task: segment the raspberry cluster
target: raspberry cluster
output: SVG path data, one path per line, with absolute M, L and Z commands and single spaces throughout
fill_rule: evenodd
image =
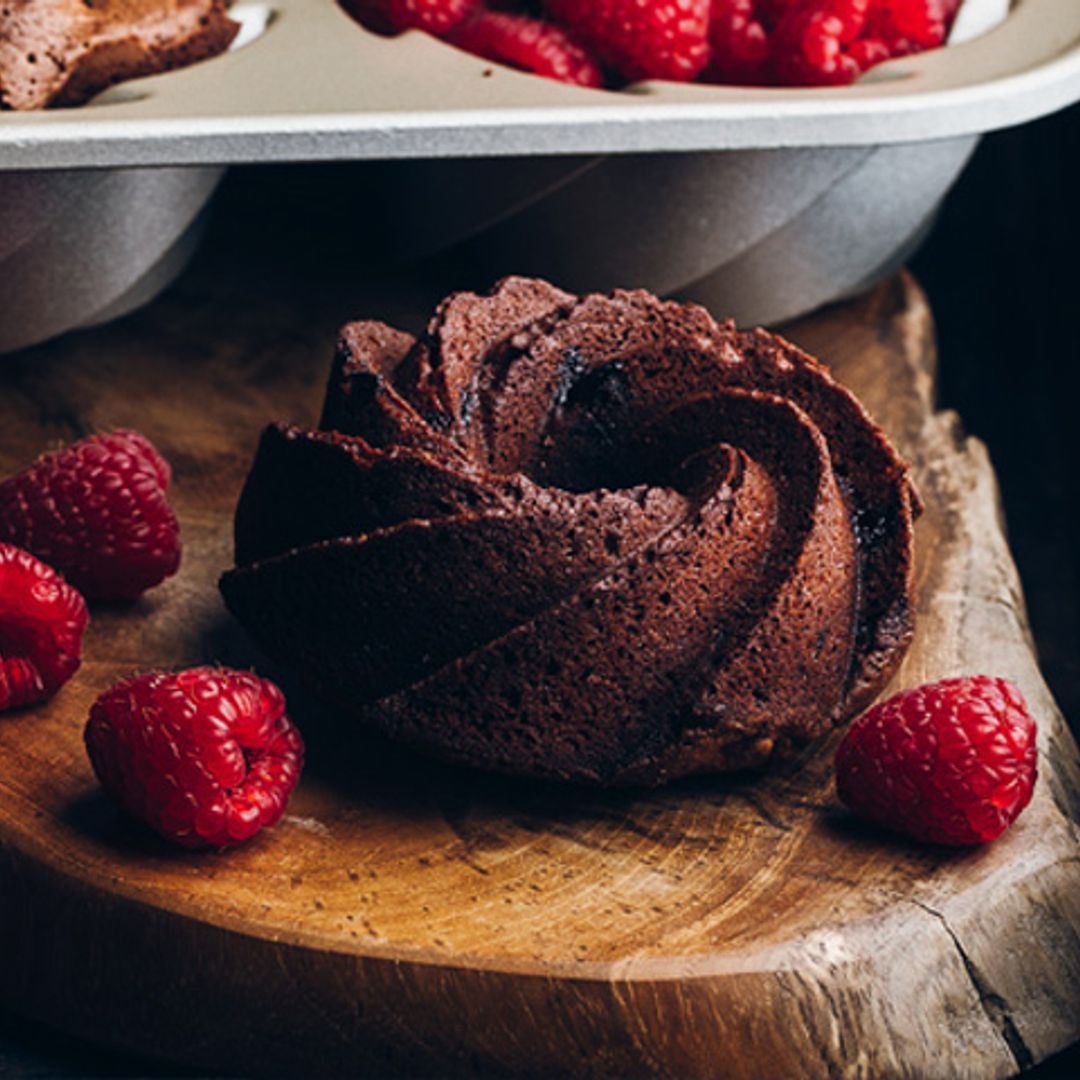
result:
M 340 0 L 345 8 L 366 27 L 383 35 L 419 28 L 477 55 L 525 71 L 585 86 L 615 88 L 627 83 L 650 79 L 748 85 L 828 85 L 849 83 L 878 62 L 942 45 L 962 0 L 541 0 Z
M 166 496 L 173 470 L 149 440 L 136 431 L 122 430 L 86 438 L 44 456 L 0 484 L 0 713 L 35 706 L 57 692 L 77 671 L 89 618 L 85 599 L 129 602 L 177 571 L 181 555 L 178 523 Z M 275 685 L 250 673 L 205 667 L 174 673 L 155 671 L 120 682 L 97 698 L 85 731 L 86 750 L 102 786 L 122 807 L 165 837 L 187 847 L 226 847 L 246 841 L 280 819 L 303 766 L 303 741 L 285 712 L 285 699 Z
M 165 494 L 172 470 L 153 445 L 138 432 L 121 430 L 88 437 L 44 456 L 0 484 L 0 712 L 31 706 L 53 695 L 78 669 L 88 617 L 85 599 L 130 602 L 177 570 L 181 551 L 178 526 Z

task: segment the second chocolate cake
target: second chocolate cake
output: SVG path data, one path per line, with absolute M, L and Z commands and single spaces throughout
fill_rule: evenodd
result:
M 229 46 L 240 26 L 227 17 L 227 0 L 4 0 L 0 8 L 0 108 L 24 110 L 77 105 L 116 82 L 175 69 L 217 55 Z
M 632 291 L 576 298 L 540 280 L 505 279 L 487 297 L 462 292 L 445 300 L 420 340 L 370 321 L 343 330 L 319 431 L 276 425 L 267 429 L 237 509 L 236 568 L 221 580 L 226 603 L 270 655 L 300 671 L 323 696 L 384 733 L 451 760 L 503 771 L 602 784 L 654 784 L 691 773 L 754 766 L 821 733 L 872 698 L 897 666 L 911 637 L 912 521 L 919 504 L 906 467 L 858 403 L 817 362 L 778 336 L 716 323 L 705 310 Z

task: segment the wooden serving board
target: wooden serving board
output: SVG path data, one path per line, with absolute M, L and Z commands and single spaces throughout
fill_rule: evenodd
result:
M 231 512 L 261 425 L 271 418 L 313 419 L 328 365 L 332 317 L 375 312 L 401 316 L 370 288 L 347 313 L 338 298 L 297 300 L 234 284 L 221 272 L 210 290 L 198 275 L 141 316 L 0 363 L 0 476 L 53 442 L 112 426 L 137 425 L 172 460 L 186 555 L 180 575 L 130 609 L 95 609 L 81 672 L 47 707 L 0 718 L 0 993 L 11 1006 L 87 1036 L 215 1069 L 246 1072 L 748 1077 L 1006 1077 L 1080 1036 L 1080 861 L 1077 750 L 1038 672 L 1017 577 L 1003 534 L 993 473 L 982 445 L 964 438 L 955 417 L 933 412 L 935 353 L 929 311 L 915 283 L 906 276 L 789 329 L 862 397 L 914 464 L 928 510 L 918 529 L 918 634 L 896 687 L 972 671 L 1004 675 L 1021 685 L 1040 723 L 1040 780 L 1031 808 L 999 843 L 959 854 L 891 839 L 852 820 L 834 800 L 830 743 L 765 776 L 698 780 L 651 793 L 592 793 L 494 778 L 441 766 L 373 740 L 291 691 L 291 709 L 309 742 L 309 764 L 285 822 L 247 847 L 225 854 L 174 851 L 119 814 L 97 789 L 81 745 L 82 725 L 93 697 L 119 677 L 138 670 L 216 660 L 287 679 L 259 658 L 223 610 L 214 582 L 230 561 Z

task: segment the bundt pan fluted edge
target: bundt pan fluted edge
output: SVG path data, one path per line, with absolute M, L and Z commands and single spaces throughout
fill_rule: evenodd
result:
M 873 698 L 897 666 L 912 636 L 912 524 L 920 505 L 907 468 L 857 401 L 818 362 L 777 336 L 716 323 L 704 309 L 627 291 L 578 298 L 539 280 L 509 277 L 484 296 L 461 292 L 446 299 L 419 340 L 377 322 L 350 323 L 342 332 L 318 431 L 276 424 L 266 429 L 236 512 L 236 568 L 221 578 L 225 603 L 269 655 L 300 672 L 324 698 L 391 737 L 455 762 L 511 773 L 607 785 L 656 784 L 688 774 L 757 766 L 820 735 Z

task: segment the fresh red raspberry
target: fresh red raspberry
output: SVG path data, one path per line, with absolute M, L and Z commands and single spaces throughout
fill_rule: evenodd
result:
M 710 0 L 547 0 L 546 6 L 552 16 L 566 27 L 605 64 L 626 80 L 659 79 L 686 81 L 696 78 L 705 67 L 709 57 L 708 37 Z
M 871 0 L 803 0 L 787 7 L 776 26 L 773 36 L 773 61 L 775 76 L 782 83 L 792 85 L 838 85 L 850 83 L 863 72 L 858 62 L 859 50 L 853 56 L 851 50 L 864 29 Z
M 0 712 L 32 704 L 51 696 L 79 668 L 82 640 L 89 619 L 82 596 L 53 570 L 29 553 L 11 545 L 0 543 Z
M 862 37 L 855 41 L 848 47 L 847 54 L 860 75 L 872 67 L 889 59 L 893 56 L 886 44 L 879 39 Z
M 445 35 L 471 13 L 481 7 L 481 0 L 343 0 L 344 7 L 356 18 L 371 30 L 386 34 L 412 29 L 420 29 L 440 37 Z
M 711 61 L 706 80 L 739 84 L 815 85 L 844 84 L 852 81 L 871 67 L 888 59 L 941 45 L 955 11 L 954 0 L 712 0 L 710 35 Z
M 839 798 L 858 813 L 886 827 L 923 841 L 951 845 L 974 845 L 998 838 L 1030 801 L 1037 772 L 1036 729 L 1020 691 L 1006 680 L 979 676 L 947 679 L 896 695 L 855 720 L 836 752 L 836 779 Z
M 177 673 L 153 672 L 120 682 L 100 696 L 92 708 L 84 737 L 93 768 L 104 789 L 129 812 L 165 837 L 188 847 L 225 847 L 247 841 L 261 829 L 280 820 L 301 772 L 304 748 L 300 735 L 286 714 L 284 696 L 274 684 L 249 673 L 205 666 Z
M 449 36 L 447 40 L 470 53 L 526 71 L 582 86 L 601 87 L 604 83 L 602 71 L 586 50 L 555 24 L 521 15 L 494 11 L 482 13 L 464 23 Z
M 905 55 L 939 46 L 945 41 L 947 18 L 943 0 L 873 0 L 867 19 L 865 35 L 881 42 L 888 51 L 890 57 Z
M 122 429 L 111 434 L 91 436 L 40 458 L 36 463 L 0 484 L 0 538 L 29 550 L 61 573 L 90 600 L 132 600 L 176 571 L 180 560 L 179 526 L 164 493 L 172 478 L 169 466 L 144 435 Z
M 711 65 L 708 78 L 743 85 L 768 84 L 771 80 L 771 48 L 770 37 L 772 22 L 765 17 L 756 0 L 712 0 L 710 27 Z

